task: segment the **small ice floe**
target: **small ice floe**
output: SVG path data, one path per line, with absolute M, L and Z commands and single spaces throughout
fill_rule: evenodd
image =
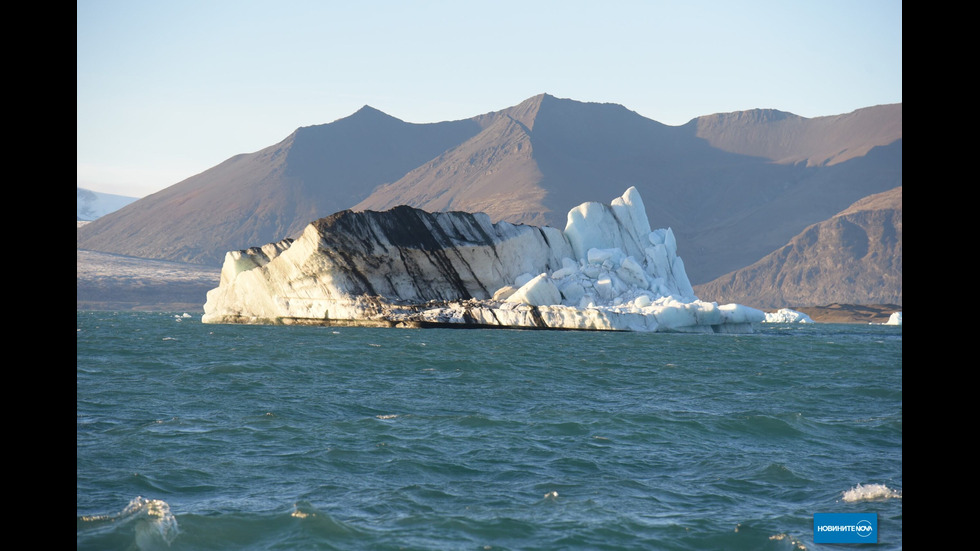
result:
M 870 501 L 896 498 L 901 499 L 902 497 L 901 492 L 893 490 L 882 484 L 865 484 L 867 485 L 858 484 L 858 485 L 844 492 L 842 497 L 843 501 L 848 502 Z
M 807 314 L 787 308 L 782 308 L 775 312 L 765 314 L 765 323 L 815 323 Z
M 558 497 L 558 492 L 553 490 L 554 491 L 549 492 L 544 495 L 544 498 L 547 498 L 554 499 Z
M 894 312 L 890 315 L 888 320 L 885 322 L 869 322 L 869 325 L 895 325 L 902 326 L 902 312 L 898 312 Z
M 396 414 L 378 414 L 380 415 L 376 415 L 376 418 L 384 420 L 393 419 L 398 417 L 398 415 Z

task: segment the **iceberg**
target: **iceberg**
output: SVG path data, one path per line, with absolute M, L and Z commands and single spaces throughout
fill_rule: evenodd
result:
M 815 323 L 807 314 L 793 310 L 789 308 L 783 308 L 774 312 L 765 314 L 765 323 Z
M 884 325 L 902 325 L 902 312 L 893 312 L 890 316 L 888 320 Z
M 401 327 L 482 327 L 663 332 L 752 332 L 752 325 L 766 321 L 766 313 L 748 306 L 701 301 L 695 295 L 670 228 L 651 230 L 641 196 L 632 186 L 609 203 L 586 202 L 569 211 L 565 229 L 490 221 L 486 213 L 429 212 L 401 205 L 385 212 L 345 210 L 310 223 L 299 238 L 226 253 L 218 287 L 207 293 L 203 323 L 346 325 Z

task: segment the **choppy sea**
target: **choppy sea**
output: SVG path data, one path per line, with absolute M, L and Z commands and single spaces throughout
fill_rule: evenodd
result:
M 764 324 L 748 335 L 204 325 L 197 314 L 77 311 L 77 550 L 156 550 L 788 550 L 849 548 L 814 542 L 814 513 L 874 513 L 878 523 L 878 550 L 902 549 L 902 325 Z

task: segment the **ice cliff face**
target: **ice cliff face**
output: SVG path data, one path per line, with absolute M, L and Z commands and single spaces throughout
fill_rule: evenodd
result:
M 641 198 L 634 187 L 608 204 L 587 202 L 569 211 L 566 229 L 491 222 L 485 213 L 429 212 L 403 206 L 383 212 L 340 212 L 309 224 L 300 238 L 226 254 L 219 287 L 208 293 L 203 323 L 269 323 L 334 325 L 425 326 L 447 324 L 532 328 L 655 331 L 745 331 L 766 318 L 764 312 L 738 305 L 719 306 L 696 299 L 670 229 L 651 230 Z

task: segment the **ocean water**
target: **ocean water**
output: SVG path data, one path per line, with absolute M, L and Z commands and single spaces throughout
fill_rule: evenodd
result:
M 814 513 L 875 513 L 878 520 L 878 550 L 902 549 L 902 326 L 765 324 L 749 335 L 708 335 L 436 329 L 398 329 L 210 325 L 180 313 L 78 312 L 77 317 L 77 550 L 519 550 L 539 549 L 760 550 L 845 549 L 854 546 L 813 543 Z

